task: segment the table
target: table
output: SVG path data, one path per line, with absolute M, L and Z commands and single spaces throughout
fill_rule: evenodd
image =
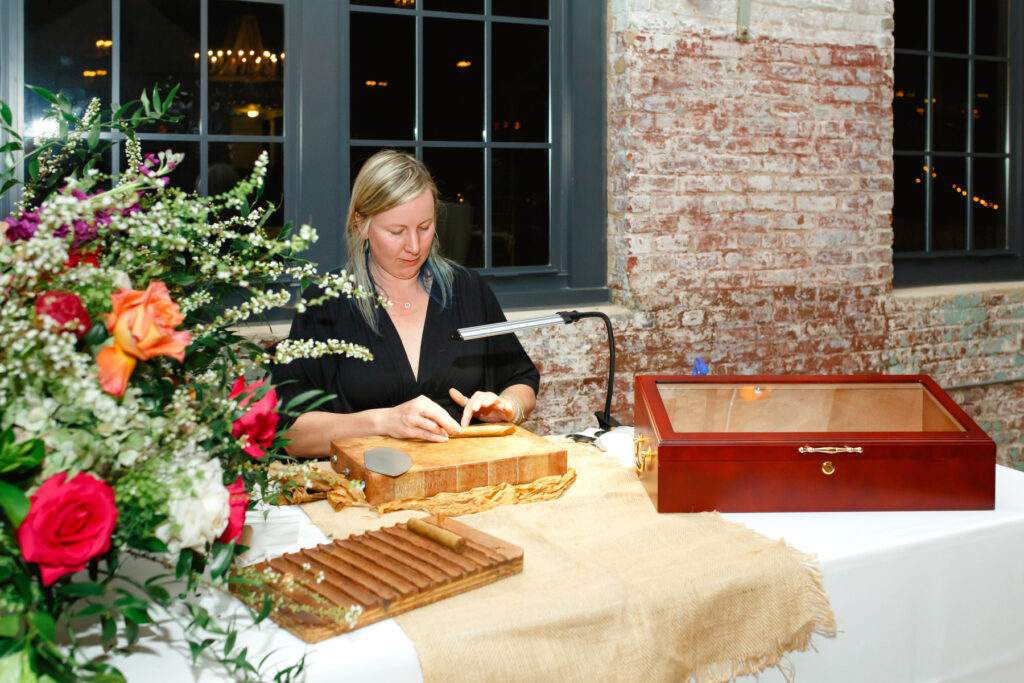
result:
M 1024 622 L 1024 584 L 1016 575 L 1024 563 L 1024 473 L 996 466 L 996 509 L 992 511 L 727 514 L 723 516 L 773 538 L 782 538 L 800 550 L 817 554 L 840 632 L 835 640 L 816 638 L 817 649 L 787 656 L 798 681 L 979 681 L 997 683 L 1024 680 L 1024 644 L 1020 627 Z M 252 662 L 269 653 L 269 670 L 306 655 L 306 681 L 418 681 L 422 679 L 414 645 L 392 619 L 310 646 L 269 622 L 243 635 Z M 223 678 L 209 661 L 193 667 L 177 626 L 163 622 L 153 625 L 154 637 L 143 652 L 115 662 L 131 681 L 215 681 Z M 268 518 L 249 512 L 263 551 L 273 555 L 326 540 L 298 508 L 273 509 Z M 242 615 L 239 604 L 228 596 L 210 595 L 207 606 L 224 615 Z M 633 456 L 617 444 L 610 444 L 613 456 L 627 462 Z M 785 681 L 780 671 L 762 672 L 760 681 Z

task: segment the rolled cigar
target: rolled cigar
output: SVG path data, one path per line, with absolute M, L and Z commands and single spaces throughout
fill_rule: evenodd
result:
M 499 424 L 490 425 L 484 424 L 465 426 L 459 432 L 450 435 L 450 438 L 483 437 L 512 435 L 515 431 L 515 425 Z
M 450 531 L 425 522 L 420 518 L 410 518 L 407 523 L 407 527 L 410 531 L 434 541 L 457 552 L 461 553 L 464 549 L 466 545 L 466 539 Z

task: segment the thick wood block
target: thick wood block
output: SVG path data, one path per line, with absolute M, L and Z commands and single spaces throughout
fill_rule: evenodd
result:
M 486 584 L 523 571 L 523 549 L 449 518 L 439 523 L 435 517 L 424 517 L 423 521 L 453 533 L 466 540 L 464 548 L 459 553 L 433 540 L 411 532 L 404 523 L 281 556 L 253 566 L 260 573 L 271 569 L 279 578 L 266 587 L 278 604 L 270 615 L 273 620 L 304 641 L 314 643 L 339 634 Z M 325 613 L 324 606 L 346 608 L 357 605 L 363 609 L 353 627 Z M 236 584 L 233 590 L 258 610 L 262 604 L 263 593 Z
M 466 437 L 438 443 L 378 436 L 335 440 L 332 444 L 332 467 L 352 479 L 364 480 L 366 500 L 372 504 L 414 497 L 428 497 L 443 492 L 457 492 L 488 485 L 529 483 L 541 477 L 566 474 L 567 457 L 565 448 L 537 436 L 522 427 L 514 427 L 514 432 L 504 436 Z M 383 446 L 396 448 L 409 454 L 414 463 L 409 471 L 396 478 L 365 470 L 363 456 L 366 451 Z

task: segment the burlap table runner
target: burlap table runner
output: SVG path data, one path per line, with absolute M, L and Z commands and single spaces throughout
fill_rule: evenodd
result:
M 814 558 L 714 514 L 657 514 L 635 475 L 592 447 L 569 444 L 569 466 L 577 469 L 577 483 L 559 500 L 499 508 L 458 518 L 465 523 L 524 548 L 524 572 L 395 617 L 415 644 L 425 681 L 619 680 L 640 681 L 722 681 L 780 664 L 785 652 L 806 649 L 815 633 L 834 637 L 835 623 Z M 318 527 L 337 539 L 423 514 L 405 511 L 377 517 L 362 508 L 334 512 L 325 500 L 303 506 Z

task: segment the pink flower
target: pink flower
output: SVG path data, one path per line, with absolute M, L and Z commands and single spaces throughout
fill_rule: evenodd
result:
M 80 473 L 65 483 L 66 473 L 59 473 L 48 478 L 30 498 L 30 508 L 27 516 L 17 531 L 17 538 L 24 561 L 39 563 L 43 585 L 49 585 L 63 576 L 84 569 L 89 560 L 108 551 L 112 532 L 116 524 L 118 513 L 114 500 L 113 490 L 104 482 L 87 473 Z
M 265 455 L 265 448 L 270 448 L 275 435 L 279 417 L 275 410 L 277 403 L 276 391 L 272 388 L 257 401 L 251 403 L 255 390 L 264 384 L 265 379 L 246 387 L 244 378 L 239 377 L 233 385 L 229 398 L 235 398 L 244 393 L 246 397 L 239 403 L 242 408 L 249 407 L 245 414 L 233 423 L 232 434 L 235 438 L 246 437 L 246 444 L 243 450 L 252 457 L 259 458 Z
M 249 494 L 245 492 L 245 487 L 242 479 L 238 478 L 230 485 L 226 487 L 229 494 L 230 516 L 226 527 L 218 540 L 222 543 L 226 544 L 239 538 L 244 524 L 246 511 L 250 498 Z
M 42 319 L 43 315 L 56 323 L 62 329 L 68 329 L 64 326 L 73 322 L 71 330 L 79 338 L 86 334 L 91 326 L 91 322 L 87 311 L 78 296 L 72 293 L 52 291 L 40 295 L 35 302 L 35 313 L 37 321 L 42 325 L 48 325 Z

